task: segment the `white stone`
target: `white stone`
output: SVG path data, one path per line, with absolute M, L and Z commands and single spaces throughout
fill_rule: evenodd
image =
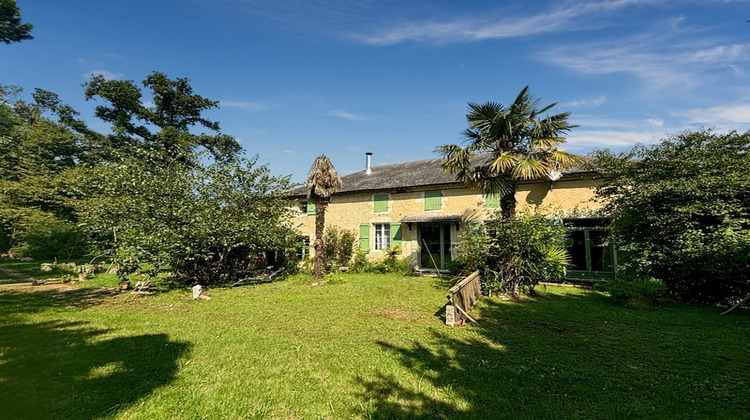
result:
M 193 299 L 199 299 L 202 293 L 202 289 L 201 285 L 196 285 L 192 287 Z
M 451 326 L 451 327 L 455 326 L 455 307 L 452 305 L 447 305 L 446 308 L 446 325 Z

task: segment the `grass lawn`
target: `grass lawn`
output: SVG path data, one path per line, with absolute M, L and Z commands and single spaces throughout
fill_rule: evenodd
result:
M 572 418 L 652 417 L 659 418 L 749 418 L 750 408 L 750 312 L 738 310 L 721 317 L 717 308 L 679 305 L 655 309 L 616 307 L 598 292 L 559 287 L 541 288 L 539 297 L 519 302 L 483 299 L 475 313 L 482 326 L 447 328 L 440 317 L 448 285 L 431 278 L 401 277 L 394 275 L 342 275 L 343 283 L 312 287 L 310 278 L 298 275 L 276 283 L 208 291 L 213 301 L 192 301 L 188 289 L 174 289 L 136 299 L 92 289 L 0 289 L 0 418 L 216 418 Z

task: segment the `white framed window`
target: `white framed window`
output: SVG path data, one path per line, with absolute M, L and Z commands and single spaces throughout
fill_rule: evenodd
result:
M 374 232 L 374 250 L 384 250 L 390 247 L 390 224 L 373 224 Z
M 302 260 L 308 257 L 310 253 L 310 245 L 311 243 L 310 236 L 302 235 L 298 237 L 299 244 L 298 242 L 297 255 L 298 259 Z

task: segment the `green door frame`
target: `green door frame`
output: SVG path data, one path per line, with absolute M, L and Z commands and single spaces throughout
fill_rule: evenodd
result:
M 434 258 L 438 266 L 438 270 L 446 270 L 446 254 L 450 253 L 450 222 L 432 222 L 428 224 L 438 225 L 439 229 L 439 236 L 440 250 L 439 255 L 432 253 L 432 258 Z M 422 241 L 422 226 L 428 223 L 419 223 L 417 226 L 418 239 L 419 243 L 420 261 L 421 266 L 422 254 L 424 250 L 424 245 Z M 422 267 L 423 271 L 426 268 Z
M 593 271 L 591 248 L 591 231 L 605 231 L 607 230 L 600 227 L 568 227 L 567 231 L 583 231 L 584 235 L 586 267 L 586 270 L 568 270 L 567 273 L 569 278 L 581 278 L 595 280 L 601 280 L 616 279 L 617 273 L 617 249 L 612 244 L 608 245 L 611 255 L 611 271 Z

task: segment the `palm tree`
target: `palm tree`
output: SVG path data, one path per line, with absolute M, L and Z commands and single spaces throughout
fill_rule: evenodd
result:
M 580 161 L 580 157 L 566 152 L 557 147 L 566 140 L 560 136 L 576 126 L 568 123 L 569 112 L 541 116 L 557 104 L 554 103 L 537 110 L 538 100 L 531 96 L 527 85 L 511 105 L 506 107 L 498 103 L 490 102 L 479 104 L 469 103 L 469 112 L 466 116 L 470 127 L 463 132 L 467 144 L 465 148 L 455 144 L 439 146 L 436 150 L 444 159 L 443 167 L 446 173 L 454 174 L 457 179 L 487 194 L 499 194 L 502 218 L 509 219 L 514 217 L 516 205 L 515 195 L 518 181 L 546 177 L 555 171 L 560 171 Z
M 316 280 L 321 280 L 323 268 L 323 243 L 322 238 L 324 233 L 325 223 L 325 212 L 332 195 L 341 188 L 342 182 L 330 160 L 324 155 L 320 155 L 314 162 L 311 168 L 305 185 L 307 190 L 307 198 L 315 202 L 315 239 L 313 247 L 315 252 L 314 274 Z

